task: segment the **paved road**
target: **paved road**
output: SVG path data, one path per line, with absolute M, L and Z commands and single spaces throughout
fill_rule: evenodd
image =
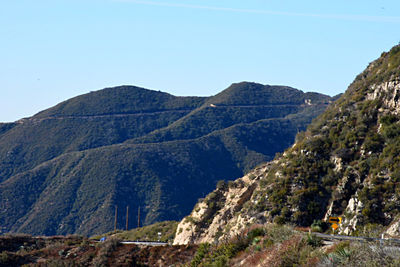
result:
M 332 235 L 313 232 L 314 235 L 323 239 L 324 240 L 331 240 L 329 241 L 338 240 L 345 240 L 363 242 L 373 242 L 381 244 L 379 245 L 383 245 L 386 247 L 385 249 L 396 251 L 400 251 L 400 239 L 385 239 L 377 238 L 363 237 L 359 237 L 339 235 Z M 131 244 L 143 246 L 162 246 L 170 244 L 165 242 L 149 241 L 123 241 L 120 243 L 125 244 Z M 374 247 L 376 246 L 371 246 Z
M 162 246 L 170 244 L 165 242 L 151 241 L 122 241 L 119 243 L 127 245 L 130 244 L 131 244 L 143 246 Z M 91 240 L 94 242 L 98 243 L 106 241 L 107 239 L 103 241 L 99 240 Z
M 165 242 L 149 241 L 122 241 L 121 244 L 132 244 L 144 246 L 162 246 L 167 245 L 169 244 Z
M 313 232 L 312 234 L 325 240 L 345 240 L 363 242 L 378 242 L 381 244 L 389 245 L 394 246 L 400 246 L 400 239 L 383 239 L 379 238 L 361 237 L 348 236 L 338 235 L 331 235 Z

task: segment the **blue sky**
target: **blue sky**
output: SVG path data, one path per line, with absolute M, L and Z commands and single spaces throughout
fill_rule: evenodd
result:
M 283 0 L 279 1 L 257 0 L 166 0 L 139 1 L 133 0 L 5 0 L 0 3 L 0 122 L 12 121 L 32 115 L 71 97 L 106 87 L 127 84 L 168 92 L 175 95 L 214 95 L 234 82 L 251 81 L 267 84 L 287 85 L 306 91 L 315 91 L 331 95 L 343 92 L 358 73 L 383 52 L 400 42 L 400 1 L 371 0 L 333 1 L 313 1 Z

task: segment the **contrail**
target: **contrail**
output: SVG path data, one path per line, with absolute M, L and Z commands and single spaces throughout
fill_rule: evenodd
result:
M 178 3 L 171 3 L 151 1 L 135 0 L 112 0 L 115 2 L 124 2 L 145 5 L 172 7 L 184 8 L 191 9 L 198 9 L 218 11 L 232 12 L 243 13 L 250 13 L 259 14 L 280 16 L 299 17 L 306 17 L 327 19 L 342 20 L 360 21 L 377 22 L 400 23 L 400 17 L 396 16 L 376 16 L 360 15 L 322 14 L 305 13 L 287 12 L 272 11 L 266 10 L 246 9 L 223 7 L 210 6 L 198 5 L 182 4 Z

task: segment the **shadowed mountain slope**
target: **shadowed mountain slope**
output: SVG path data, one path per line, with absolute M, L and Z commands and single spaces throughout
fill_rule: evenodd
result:
M 124 226 L 126 206 L 130 206 L 130 227 L 136 226 L 137 208 L 141 208 L 142 223 L 147 224 L 162 220 L 180 219 L 189 212 L 198 198 L 202 197 L 213 188 L 219 179 L 235 179 L 260 163 L 271 160 L 276 152 L 282 151 L 293 143 L 294 135 L 325 109 L 331 98 L 320 94 L 305 94 L 293 88 L 276 86 L 266 86 L 253 83 L 240 83 L 233 85 L 217 96 L 207 98 L 195 97 L 176 97 L 168 94 L 130 86 L 109 88 L 73 98 L 29 118 L 10 124 L 0 124 L 0 223 L 5 231 L 22 232 L 36 234 L 66 234 L 71 233 L 92 234 L 106 232 L 113 228 L 115 206 L 119 208 L 118 227 Z M 282 99 L 284 94 L 288 94 L 288 100 Z

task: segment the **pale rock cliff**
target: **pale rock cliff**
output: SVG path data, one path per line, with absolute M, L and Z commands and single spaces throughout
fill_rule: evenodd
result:
M 397 218 L 397 220 L 394 220 L 394 221 L 388 228 L 383 235 L 383 237 L 387 237 L 392 238 L 394 237 L 399 238 L 400 236 L 400 218 Z
M 220 241 L 222 239 L 228 239 L 239 234 L 248 226 L 260 220 L 256 217 L 251 217 L 244 213 L 241 213 L 244 205 L 249 202 L 254 202 L 251 198 L 258 185 L 259 181 L 267 171 L 269 164 L 264 164 L 243 177 L 218 188 L 211 193 L 203 200 L 196 204 L 195 208 L 190 215 L 186 217 L 179 223 L 174 241 L 174 245 L 188 244 L 193 243 L 212 243 Z M 259 217 L 263 217 L 262 213 Z

